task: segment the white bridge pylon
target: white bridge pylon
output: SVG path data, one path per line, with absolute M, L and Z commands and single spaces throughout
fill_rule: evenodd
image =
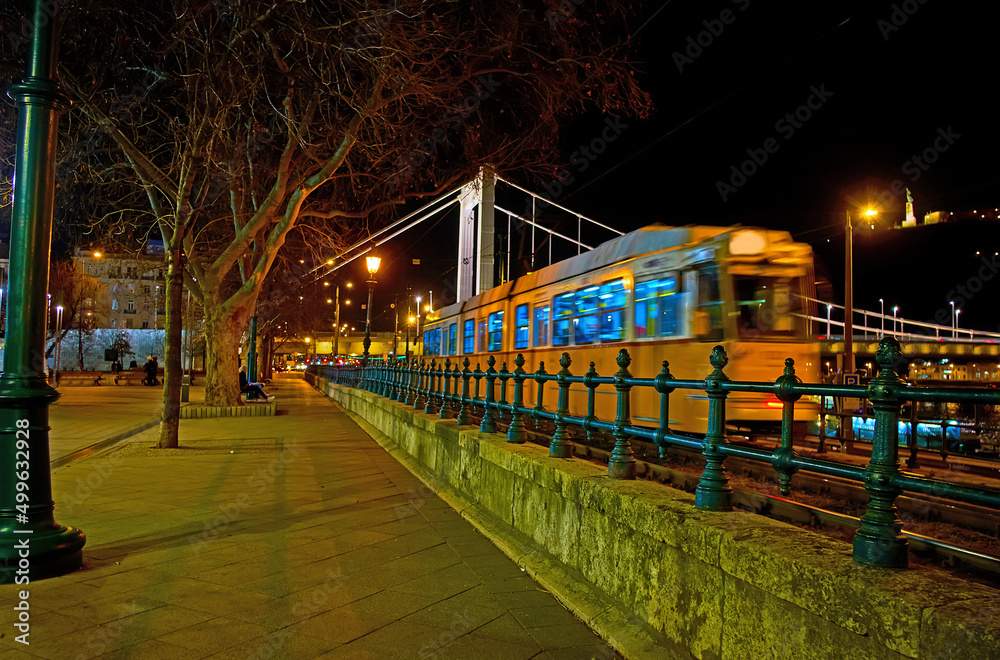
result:
M 595 248 L 582 242 L 582 223 L 586 222 L 619 237 L 623 232 L 560 205 L 546 197 L 498 177 L 484 168 L 474 179 L 442 194 L 434 200 L 385 227 L 347 249 L 315 270 L 323 270 L 317 279 L 327 276 L 426 220 L 437 216 L 454 205 L 459 206 L 459 234 L 457 264 L 457 301 L 463 301 L 474 295 L 487 291 L 510 277 L 511 245 L 510 238 L 514 220 L 531 227 L 531 266 L 535 267 L 536 232 L 549 235 L 549 264 L 552 263 L 552 238 L 558 238 L 576 246 L 577 254 Z M 536 208 L 553 207 L 575 218 L 577 222 L 577 234 L 576 239 L 542 225 L 536 221 Z M 515 213 L 496 204 L 496 183 L 503 183 L 527 195 L 530 200 L 531 218 Z M 506 263 L 499 283 L 495 278 L 496 236 L 494 215 L 497 210 L 507 216 Z

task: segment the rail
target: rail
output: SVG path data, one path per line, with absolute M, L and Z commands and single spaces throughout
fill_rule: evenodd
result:
M 903 401 L 1000 404 L 1000 392 L 983 388 L 926 388 L 906 384 L 895 370 L 905 363 L 898 340 L 883 337 L 876 356 L 881 372 L 867 385 L 805 384 L 795 375 L 793 359 L 786 359 L 783 374 L 773 382 L 731 381 L 724 371 L 729 359 L 723 346 L 714 346 L 709 361 L 714 370 L 702 380 L 675 380 L 665 360 L 658 376 L 638 379 L 629 372 L 631 358 L 624 348 L 617 354 L 618 371 L 612 376 L 599 376 L 592 365 L 582 377 L 570 374 L 571 356 L 563 352 L 558 373 L 547 373 L 542 362 L 535 373 L 525 372 L 523 355 L 517 354 L 512 372 L 504 362 L 498 372 L 494 355 L 487 358 L 488 370 L 469 370 L 470 362 L 466 357 L 461 370 L 447 358 L 443 366 L 435 362 L 361 367 L 310 367 L 308 372 L 338 384 L 364 389 L 444 419 L 455 416 L 459 424 L 470 424 L 473 406 L 481 410 L 481 432 L 499 433 L 498 415 L 509 416 L 506 441 L 519 444 L 527 440 L 525 418 L 553 421 L 555 429 L 549 448 L 550 457 L 567 458 L 573 457 L 573 444 L 567 430 L 574 426 L 590 435 L 596 431 L 608 432 L 616 439 L 607 468 L 611 479 L 635 479 L 636 461 L 629 440 L 634 437 L 650 441 L 662 450 L 675 445 L 701 451 L 706 461 L 695 494 L 696 508 L 714 511 L 732 510 L 733 492 L 723 463 L 729 455 L 771 465 L 777 473 L 781 494 L 788 495 L 792 476 L 801 469 L 863 483 L 870 499 L 853 542 L 853 559 L 861 565 L 899 568 L 908 566 L 907 542 L 894 500 L 905 491 L 995 508 L 1000 507 L 1000 492 L 903 473 L 899 465 L 898 422 Z M 794 403 L 803 396 L 831 396 L 867 398 L 874 409 L 875 422 L 871 459 L 865 468 L 798 455 L 793 446 Z M 783 403 L 780 445 L 771 451 L 728 443 L 726 436 L 726 398 L 733 392 L 773 393 Z M 704 390 L 710 403 L 706 432 L 702 439 L 675 433 L 668 427 L 670 394 L 678 390 Z M 630 394 L 633 387 L 652 388 L 660 395 L 660 425 L 655 428 L 633 425 L 630 412 Z M 614 386 L 617 396 L 615 421 L 600 420 L 594 415 L 596 390 L 603 386 Z M 588 389 L 587 415 L 581 417 L 568 414 L 569 390 L 573 383 Z M 558 387 L 557 410 L 546 410 L 543 405 L 544 383 L 554 383 Z M 523 385 L 528 379 L 537 383 L 537 401 L 533 407 L 525 405 Z M 512 399 L 506 398 L 512 385 Z

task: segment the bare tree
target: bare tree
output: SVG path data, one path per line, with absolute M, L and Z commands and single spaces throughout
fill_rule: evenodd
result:
M 56 344 L 64 339 L 70 331 L 77 330 L 78 366 L 83 369 L 85 347 L 89 346 L 88 338 L 93 335 L 93 316 L 105 312 L 97 307 L 101 291 L 105 288 L 96 278 L 83 272 L 74 262 L 67 260 L 53 261 L 50 267 L 49 288 L 50 301 L 48 326 L 50 334 L 50 342 L 46 350 L 47 359 L 53 354 Z M 60 307 L 62 308 L 61 329 L 57 321 L 57 314 Z
M 297 228 L 320 260 L 367 233 L 369 225 L 384 222 L 388 208 L 410 198 L 445 190 L 487 165 L 510 177 L 525 172 L 555 172 L 559 125 L 569 114 L 589 107 L 613 114 L 645 114 L 650 102 L 636 84 L 627 61 L 629 4 L 618 0 L 561 8 L 555 3 L 496 0 L 489 2 L 347 0 L 302 2 L 260 0 L 207 4 L 176 0 L 160 3 L 80 3 L 64 30 L 63 78 L 78 107 L 77 122 L 106 132 L 122 156 L 108 171 L 125 164 L 143 189 L 166 250 L 167 373 L 160 446 L 175 446 L 179 390 L 180 302 L 184 283 L 205 307 L 207 344 L 207 403 L 232 405 L 239 400 L 235 348 L 280 250 Z

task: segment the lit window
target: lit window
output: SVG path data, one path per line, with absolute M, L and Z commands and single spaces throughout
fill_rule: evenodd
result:
M 470 354 L 475 352 L 475 319 L 469 319 L 464 322 L 463 339 L 463 353 Z
M 527 303 L 516 307 L 515 314 L 515 332 L 514 339 L 515 349 L 525 349 L 529 347 L 529 342 L 530 324 L 528 307 Z
M 489 331 L 488 348 L 489 351 L 498 351 L 502 350 L 503 311 L 497 311 L 488 315 L 488 333 Z
M 549 321 L 550 307 L 547 305 L 535 307 L 534 314 L 534 346 L 538 347 L 543 346 L 547 346 L 549 342 Z

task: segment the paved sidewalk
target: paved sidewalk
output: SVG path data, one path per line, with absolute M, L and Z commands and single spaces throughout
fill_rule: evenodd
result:
M 95 443 L 117 437 L 125 437 L 141 428 L 147 428 L 159 422 L 163 392 L 161 387 L 112 386 L 65 386 L 60 389 L 60 398 L 49 408 L 50 424 L 50 459 L 56 460 Z
M 356 426 L 344 413 L 301 380 L 279 379 L 274 384 L 279 400 L 280 416 L 182 420 L 180 450 L 154 450 L 155 428 L 100 454 L 71 463 L 52 472 L 58 522 L 83 528 L 88 537 L 84 568 L 74 574 L 30 584 L 31 646 L 14 643 L 13 607 L 18 586 L 0 584 L 0 657 L 85 658 L 498 658 L 616 658 L 611 649 Z M 63 493 L 73 493 L 80 483 L 89 485 L 68 512 Z

